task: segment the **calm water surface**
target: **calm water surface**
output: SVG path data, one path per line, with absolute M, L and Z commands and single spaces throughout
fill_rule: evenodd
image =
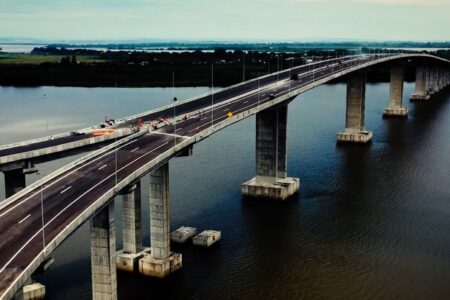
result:
M 374 132 L 374 142 L 368 146 L 336 146 L 335 133 L 344 127 L 345 103 L 345 84 L 322 86 L 301 96 L 289 105 L 288 143 L 288 174 L 301 179 L 301 193 L 284 203 L 256 200 L 242 200 L 240 193 L 240 184 L 254 175 L 255 118 L 249 118 L 195 145 L 193 157 L 170 160 L 171 198 L 171 229 L 183 225 L 222 230 L 223 240 L 209 250 L 195 248 L 190 245 L 171 248 L 183 254 L 183 269 L 166 280 L 157 280 L 119 272 L 119 299 L 224 299 L 251 298 L 272 299 L 448 299 L 450 294 L 450 97 L 449 91 L 427 103 L 410 104 L 406 98 L 413 90 L 413 84 L 405 84 L 405 104 L 411 111 L 408 119 L 382 119 L 382 110 L 387 104 L 389 84 L 367 85 L 366 127 Z M 0 91 L 0 139 L 2 144 L 59 132 L 98 123 L 107 115 L 114 117 L 127 115 L 167 104 L 173 95 L 171 89 L 103 89 L 46 87 L 30 89 L 2 87 Z M 47 273 L 36 278 L 47 286 L 49 299 L 91 299 L 89 227 L 86 223 L 54 252 L 55 264 Z M 175 91 L 178 98 L 185 98 L 206 92 L 208 88 L 182 88 Z M 44 175 L 75 158 L 71 157 L 39 166 Z M 117 245 L 121 247 L 121 202 L 116 200 L 117 228 Z M 149 245 L 148 206 L 144 200 L 144 244 Z M 143 178 L 143 198 L 148 198 L 148 178 Z M 38 176 L 30 176 L 29 182 L 36 180 Z

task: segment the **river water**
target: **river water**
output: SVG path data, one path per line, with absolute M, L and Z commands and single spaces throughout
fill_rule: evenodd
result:
M 254 116 L 226 129 L 194 146 L 194 156 L 170 160 L 171 229 L 184 225 L 222 231 L 222 240 L 211 249 L 201 249 L 188 245 L 171 248 L 183 254 L 183 269 L 164 281 L 118 272 L 118 299 L 247 299 L 448 299 L 450 292 L 450 96 L 448 90 L 428 103 L 408 103 L 407 96 L 413 92 L 413 84 L 405 83 L 405 104 L 411 110 L 408 119 L 382 119 L 382 110 L 387 104 L 389 84 L 368 84 L 366 95 L 366 128 L 374 132 L 373 144 L 367 146 L 335 145 L 335 133 L 344 128 L 346 87 L 342 84 L 321 86 L 300 96 L 289 105 L 288 138 L 288 175 L 301 178 L 301 193 L 284 203 L 258 200 L 243 200 L 240 194 L 240 184 L 254 175 L 255 120 Z M 127 89 L 99 88 L 14 88 L 0 87 L 0 139 L 2 144 L 92 125 L 101 122 L 105 115 L 115 117 L 128 115 L 170 103 L 173 90 L 156 88 Z M 89 224 L 85 224 L 54 252 L 55 264 L 48 272 L 35 278 L 46 285 L 49 299 L 91 299 Z M 180 99 L 207 92 L 208 88 L 177 88 L 174 94 Z M 72 157 L 38 166 L 44 175 L 76 157 Z M 143 201 L 144 243 L 149 244 L 148 203 Z M 117 245 L 121 248 L 121 202 L 116 200 Z M 143 199 L 148 199 L 148 178 L 143 178 Z M 37 174 L 28 178 L 28 183 L 38 179 Z M 0 199 L 5 193 L 0 189 Z

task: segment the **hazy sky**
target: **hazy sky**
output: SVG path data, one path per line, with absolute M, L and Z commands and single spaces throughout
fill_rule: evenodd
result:
M 120 40 L 146 38 L 168 39 L 257 40 L 344 39 L 409 40 L 450 40 L 450 0 L 209 0 L 23 0 L 0 0 L 0 38 L 16 37 L 25 38 L 71 40 Z

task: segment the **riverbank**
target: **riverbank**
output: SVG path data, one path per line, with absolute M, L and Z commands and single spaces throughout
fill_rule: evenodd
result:
M 316 61 L 333 58 L 329 51 L 312 51 L 301 53 L 289 53 L 226 51 L 222 49 L 218 49 L 213 52 L 205 52 L 198 50 L 192 52 L 172 53 L 162 52 L 158 53 L 130 52 L 123 51 L 115 52 L 79 49 L 71 50 L 47 47 L 34 49 L 31 54 L 0 54 L 0 85 L 7 86 L 62 86 L 95 87 L 169 87 L 173 85 L 177 87 L 212 86 L 212 65 L 214 69 L 213 81 L 215 86 L 227 86 L 280 70 Z M 389 81 L 390 76 L 388 67 L 380 66 L 372 70 L 368 75 L 368 81 L 383 82 Z M 414 80 L 414 69 L 407 65 L 406 72 L 406 81 Z M 339 55 L 349 55 L 344 51 Z

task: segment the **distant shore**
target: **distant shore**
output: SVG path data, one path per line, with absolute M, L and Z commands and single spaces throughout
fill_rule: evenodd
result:
M 52 86 L 97 87 L 170 87 L 212 86 L 211 79 L 212 65 L 214 65 L 214 86 L 227 86 L 270 73 L 307 63 L 351 54 L 348 50 L 309 50 L 297 53 L 290 53 L 227 51 L 223 49 L 206 52 L 198 50 L 189 52 L 142 52 L 118 51 L 114 52 L 85 49 L 70 50 L 63 48 L 46 47 L 34 49 L 31 54 L 0 54 L 0 86 Z M 368 75 L 368 81 L 381 82 L 389 80 L 389 70 L 382 66 L 372 70 Z M 406 81 L 414 80 L 414 69 L 406 67 Z

